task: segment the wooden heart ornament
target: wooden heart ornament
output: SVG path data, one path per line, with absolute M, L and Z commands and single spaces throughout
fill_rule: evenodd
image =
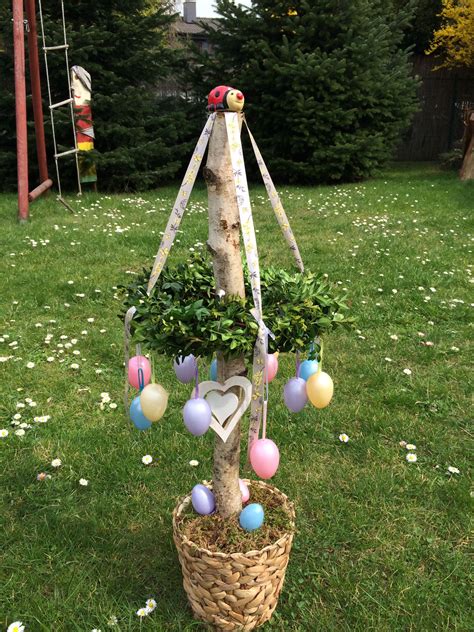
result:
M 225 381 L 223 384 L 213 381 L 205 381 L 199 384 L 199 396 L 205 398 L 210 407 L 212 412 L 212 419 L 210 427 L 217 433 L 225 443 L 238 422 L 250 404 L 252 391 L 252 384 L 247 378 L 239 376 L 235 376 Z

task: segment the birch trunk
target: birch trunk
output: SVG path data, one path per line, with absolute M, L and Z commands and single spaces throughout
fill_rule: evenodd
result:
M 209 144 L 207 164 L 203 171 L 208 191 L 209 225 L 208 249 L 212 253 L 216 290 L 224 290 L 227 296 L 245 296 L 245 290 L 240 247 L 240 221 L 236 198 L 232 167 L 230 158 L 224 114 L 217 114 Z M 222 517 L 229 517 L 240 512 L 242 508 L 241 494 L 239 484 L 240 444 L 240 421 L 225 443 L 216 434 L 214 452 L 213 488 L 218 512 Z M 223 354 L 218 354 L 218 381 L 223 382 L 234 375 L 245 375 L 246 371 L 243 357 L 224 362 Z

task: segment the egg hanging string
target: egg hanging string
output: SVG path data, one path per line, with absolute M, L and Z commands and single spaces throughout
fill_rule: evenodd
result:
M 295 355 L 296 357 L 296 378 L 299 378 L 300 374 L 300 364 L 301 366 L 300 357 L 300 352 L 298 351 L 297 350 Z
M 145 386 L 144 373 L 142 366 L 142 362 L 141 345 L 137 343 L 136 348 L 136 356 L 139 358 L 138 363 L 138 371 L 137 369 L 138 379 L 139 391 L 141 392 Z
M 268 365 L 267 358 L 268 354 L 267 349 L 267 342 L 268 334 L 266 334 L 265 345 L 265 355 L 264 378 L 264 397 L 263 401 L 262 422 L 262 438 L 266 440 L 267 417 L 268 401 L 269 397 L 268 376 Z
M 195 399 L 199 398 L 199 371 L 198 364 L 196 361 L 195 376 L 195 392 L 194 397 Z

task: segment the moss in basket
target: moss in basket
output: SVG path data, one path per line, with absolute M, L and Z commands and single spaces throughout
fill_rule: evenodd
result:
M 197 546 L 214 552 L 231 553 L 246 553 L 252 550 L 259 550 L 274 543 L 285 534 L 295 530 L 291 518 L 282 504 L 280 497 L 269 493 L 264 488 L 251 484 L 251 497 L 249 502 L 261 504 L 264 509 L 264 523 L 260 528 L 249 532 L 241 528 L 239 524 L 239 516 L 224 519 L 217 514 L 205 516 L 198 515 L 190 503 L 178 520 L 179 529 L 187 538 Z
M 232 296 L 217 297 L 211 258 L 204 254 L 195 253 L 185 262 L 164 269 L 151 295 L 147 296 L 146 291 L 150 270 L 145 270 L 130 286 L 121 288 L 124 295 L 124 312 L 133 305 L 137 310 L 132 323 L 133 340 L 142 343 L 150 351 L 174 357 L 191 353 L 196 356 L 210 357 L 220 350 L 226 358 L 243 356 L 251 363 L 258 326 L 250 311 L 253 307 L 251 289 L 245 269 L 247 299 Z M 329 332 L 339 326 L 351 326 L 354 319 L 348 315 L 349 308 L 346 295 L 320 275 L 309 271 L 291 273 L 271 266 L 261 271 L 262 303 L 265 323 L 275 336 L 274 340 L 269 337 L 269 351 L 292 352 L 299 351 L 306 352 L 315 338 Z

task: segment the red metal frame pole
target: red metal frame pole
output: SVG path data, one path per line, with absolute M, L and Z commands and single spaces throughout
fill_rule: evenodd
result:
M 23 0 L 13 0 L 13 21 L 14 43 L 14 65 L 15 87 L 16 124 L 17 146 L 18 199 L 18 219 L 21 221 L 27 221 L 29 213 L 28 188 L 28 161 L 27 128 L 26 92 L 25 69 L 24 23 Z
M 28 36 L 28 44 L 30 75 L 31 83 L 33 108 L 34 116 L 37 153 L 40 178 L 41 183 L 49 179 L 48 172 L 45 137 L 43 112 L 39 58 L 35 0 L 26 0 L 26 13 L 29 25 Z

